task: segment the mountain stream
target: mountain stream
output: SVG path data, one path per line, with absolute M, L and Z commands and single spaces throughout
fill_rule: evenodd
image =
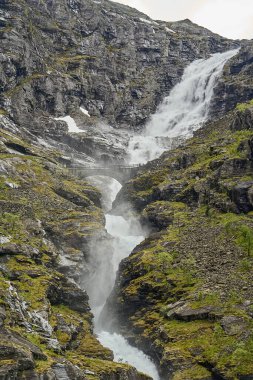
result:
M 234 56 L 238 50 L 234 50 L 223 53 L 218 53 L 205 60 L 203 59 L 195 61 L 186 68 L 180 83 L 176 85 L 158 108 L 157 112 L 151 117 L 143 133 L 131 137 L 128 148 L 129 158 L 129 164 L 145 163 L 149 160 L 156 158 L 165 150 L 170 148 L 172 139 L 190 137 L 196 129 L 200 127 L 207 119 L 209 107 L 212 97 L 215 84 L 222 71 L 227 60 Z M 151 359 L 138 349 L 129 345 L 124 337 L 116 333 L 107 332 L 99 324 L 99 315 L 113 287 L 116 276 L 117 269 L 121 260 L 129 255 L 133 249 L 137 245 L 145 238 L 145 234 L 140 225 L 134 225 L 135 233 L 130 223 L 121 216 L 106 214 L 106 229 L 113 238 L 112 243 L 112 253 L 108 264 L 108 259 L 98 247 L 94 250 L 98 256 L 96 260 L 96 264 L 93 278 L 89 280 L 91 286 L 87 289 L 90 299 L 91 305 L 95 318 L 95 330 L 101 343 L 112 350 L 114 354 L 114 360 L 128 363 L 134 366 L 138 370 L 147 374 L 155 380 L 159 379 L 158 371 Z M 107 197 L 109 191 L 111 204 L 122 186 L 116 180 L 111 179 L 109 185 L 104 189 Z

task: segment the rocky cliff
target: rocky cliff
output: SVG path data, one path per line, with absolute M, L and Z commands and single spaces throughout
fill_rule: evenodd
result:
M 79 0 L 49 1 L 12 1 L 4 0 L 1 9 L 1 26 L 2 48 L 1 62 L 3 69 L 1 77 L 1 107 L 13 117 L 17 123 L 39 133 L 48 128 L 49 134 L 52 127 L 49 123 L 50 117 L 79 113 L 80 105 L 88 110 L 93 119 L 101 118 L 113 125 L 123 125 L 128 127 L 141 125 L 154 110 L 156 106 L 181 77 L 184 67 L 195 59 L 205 57 L 211 53 L 227 50 L 236 44 L 193 24 L 188 20 L 173 24 L 153 21 L 141 13 L 128 7 L 106 1 Z
M 101 1 L 84 0 L 74 1 L 13 1 L 3 0 L 1 4 L 1 12 L 0 33 L 2 41 L 0 87 L 0 113 L 9 116 L 19 129 L 26 128 L 35 135 L 61 143 L 66 151 L 70 145 L 71 152 L 81 153 L 82 157 L 86 162 L 90 158 L 112 160 L 115 155 L 121 160 L 124 156 L 124 136 L 116 136 L 111 132 L 112 136 L 102 128 L 103 123 L 119 128 L 140 129 L 162 99 L 180 79 L 184 68 L 193 60 L 205 57 L 212 53 L 223 51 L 240 46 L 244 48 L 231 66 L 227 67 L 217 89 L 212 108 L 212 115 L 223 114 L 234 107 L 238 101 L 246 101 L 252 98 L 252 87 L 248 80 L 252 72 L 252 44 L 246 41 L 232 41 L 221 37 L 187 20 L 172 23 L 153 21 L 145 15 L 129 7 L 105 0 Z M 66 123 L 54 118 L 72 115 L 83 132 L 82 136 L 69 135 Z M 119 147 L 115 142 L 123 138 L 123 144 Z M 89 112 L 83 113 L 80 108 Z M 112 140 L 115 146 L 112 150 Z

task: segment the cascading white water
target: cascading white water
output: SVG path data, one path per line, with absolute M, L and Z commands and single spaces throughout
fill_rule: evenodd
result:
M 145 163 L 160 156 L 162 152 L 169 148 L 173 138 L 190 137 L 194 130 L 198 129 L 207 119 L 210 104 L 212 97 L 215 84 L 218 78 L 221 74 L 225 63 L 237 53 L 238 49 L 222 53 L 213 54 L 210 58 L 197 60 L 190 64 L 185 70 L 181 82 L 174 87 L 168 97 L 166 97 L 148 123 L 143 134 L 134 136 L 130 139 L 128 148 L 130 157 L 129 162 L 132 164 Z
M 131 137 L 128 148 L 130 157 L 130 163 L 144 163 L 157 157 L 170 146 L 173 138 L 189 137 L 207 118 L 209 106 L 212 98 L 214 85 L 222 70 L 227 60 L 236 54 L 237 50 L 215 54 L 208 59 L 195 61 L 186 68 L 182 80 L 171 92 L 169 96 L 165 99 L 156 112 L 150 119 L 143 134 Z M 103 331 L 103 326 L 99 326 L 98 317 L 113 287 L 117 269 L 121 260 L 129 255 L 134 247 L 144 239 L 144 233 L 133 234 L 129 224 L 123 217 L 106 214 L 106 228 L 109 234 L 114 237 L 112 244 L 112 252 L 110 256 L 106 255 L 101 247 L 96 247 L 95 270 L 93 278 L 89 278 L 89 287 L 85 289 L 88 291 L 95 316 L 95 328 L 99 339 L 103 345 L 110 348 L 114 353 L 115 360 L 126 362 L 133 365 L 140 371 L 147 373 L 155 380 L 160 379 L 154 363 L 141 351 L 129 345 L 127 341 L 119 334 Z M 114 179 L 109 190 L 112 202 L 120 188 L 119 183 Z M 103 188 L 107 193 L 108 200 L 108 189 Z M 141 225 L 137 228 L 141 232 Z
M 133 220 L 131 224 L 121 216 L 106 214 L 106 228 L 108 233 L 114 238 L 111 243 L 112 252 L 110 256 L 104 251 L 104 247 L 92 247 L 92 251 L 96 253 L 93 264 L 95 270 L 84 286 L 88 293 L 90 298 L 90 302 L 94 316 L 95 330 L 101 343 L 112 350 L 114 354 L 114 360 L 131 364 L 139 371 L 144 372 L 151 376 L 154 380 L 158 380 L 159 376 L 156 368 L 153 362 L 141 351 L 136 348 L 131 346 L 124 337 L 116 333 L 111 333 L 103 330 L 99 320 L 99 315 L 113 287 L 116 277 L 116 273 L 121 260 L 129 255 L 134 248 L 144 239 L 144 234 L 141 227 L 137 221 Z M 117 181 L 112 179 L 107 188 L 102 188 L 102 195 L 106 197 L 108 202 L 108 192 L 112 203 L 121 187 Z M 133 236 L 133 229 L 138 232 Z

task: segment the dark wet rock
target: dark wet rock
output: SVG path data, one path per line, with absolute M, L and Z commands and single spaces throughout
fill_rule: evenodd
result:
M 237 205 L 238 209 L 240 212 L 244 212 L 246 213 L 253 210 L 253 181 L 248 181 L 250 182 L 245 182 L 239 183 L 232 189 L 231 194 L 231 198 L 233 202 Z
M 89 199 L 85 197 L 68 190 L 61 188 L 56 188 L 55 191 L 58 195 L 77 205 L 77 206 L 86 207 L 90 205 L 91 204 Z
M 70 363 L 65 363 L 63 364 L 59 363 L 52 366 L 52 372 L 55 374 L 56 378 L 56 379 L 73 380 L 85 380 L 86 378 L 84 371 L 82 371 L 75 366 Z
M 219 174 L 222 179 L 222 177 L 226 178 L 229 176 L 241 176 L 245 175 L 246 176 L 251 174 L 252 172 L 252 166 L 251 162 L 247 159 L 241 158 L 236 158 L 232 159 L 228 159 L 223 163 L 219 169 Z
M 144 224 L 147 223 L 152 225 L 158 228 L 159 229 L 165 228 L 166 227 L 172 223 L 174 218 L 174 211 L 172 207 L 164 202 L 155 202 L 151 205 L 150 205 L 144 209 L 142 213 L 141 220 Z
M 4 322 L 4 321 L 6 318 L 6 310 L 4 306 L 0 306 L 0 328 L 3 326 Z
M 16 360 L 18 369 L 20 371 L 31 369 L 35 367 L 34 359 L 46 360 L 46 357 L 37 346 L 34 345 L 16 333 L 11 332 L 4 330 L 0 331 L 1 340 L 0 359 L 3 360 L 7 360 L 9 359 Z
M 12 255 L 23 254 L 29 257 L 36 257 L 38 254 L 38 250 L 35 248 L 28 245 L 22 244 L 8 243 L 0 246 L 0 254 L 5 255 Z
M 249 130 L 253 129 L 253 107 L 249 108 L 244 111 L 238 111 L 235 118 L 232 123 L 231 125 L 231 129 L 232 131 Z
M 8 254 L 15 255 L 19 253 L 20 253 L 20 246 L 19 246 L 16 244 L 7 244 L 0 246 L 0 254 L 3 255 L 4 255 Z
M 50 301 L 52 305 L 57 305 L 62 304 L 70 307 L 70 309 L 82 312 L 89 312 L 90 308 L 88 304 L 88 298 L 87 293 L 79 288 L 72 282 L 68 281 L 63 278 L 60 285 L 51 285 L 48 290 L 47 296 Z

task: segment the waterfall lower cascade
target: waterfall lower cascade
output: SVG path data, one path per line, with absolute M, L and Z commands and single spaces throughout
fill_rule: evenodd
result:
M 145 163 L 149 160 L 156 158 L 169 147 L 172 139 L 190 137 L 194 130 L 198 129 L 204 121 L 206 121 L 215 83 L 220 75 L 227 60 L 234 56 L 238 50 L 234 50 L 223 53 L 214 54 L 208 59 L 195 61 L 186 68 L 180 83 L 175 86 L 168 97 L 166 97 L 146 126 L 145 131 L 142 135 L 131 136 L 128 149 L 131 164 Z M 95 316 L 95 330 L 101 343 L 113 351 L 115 361 L 125 362 L 135 366 L 138 370 L 147 374 L 155 380 L 159 379 L 158 372 L 153 362 L 142 352 L 136 348 L 129 345 L 127 341 L 121 335 L 104 331 L 103 326 L 99 326 L 98 317 L 113 287 L 117 269 L 121 260 L 129 255 L 135 246 L 145 238 L 140 225 L 136 225 L 138 232 L 134 233 L 129 223 L 121 216 L 106 214 L 106 229 L 113 238 L 111 256 L 105 256 L 103 250 L 100 256 L 104 259 L 99 259 L 100 247 L 93 250 L 98 255 L 96 263 L 94 276 L 89 279 L 89 288 L 87 289 L 90 299 L 92 310 Z M 121 187 L 117 181 L 112 179 L 111 185 L 104 189 L 108 196 L 108 190 L 111 195 L 111 201 L 113 201 Z

